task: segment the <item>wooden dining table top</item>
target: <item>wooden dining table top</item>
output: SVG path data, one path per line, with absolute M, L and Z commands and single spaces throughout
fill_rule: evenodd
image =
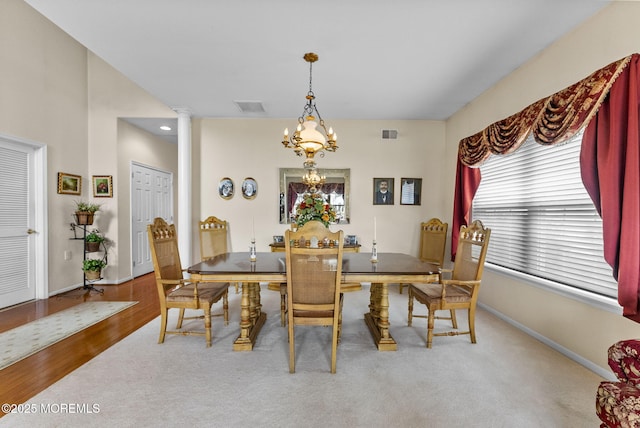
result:
M 378 253 L 378 262 L 372 263 L 370 253 L 343 253 L 342 274 L 349 277 L 356 276 L 374 277 L 389 275 L 432 275 L 438 273 L 438 266 L 421 260 L 411 255 L 400 253 Z M 214 258 L 197 263 L 188 268 L 188 273 L 201 275 L 214 274 L 241 274 L 245 273 L 286 275 L 286 254 L 274 252 L 258 252 L 255 261 L 250 261 L 249 252 L 232 252 L 219 255 Z

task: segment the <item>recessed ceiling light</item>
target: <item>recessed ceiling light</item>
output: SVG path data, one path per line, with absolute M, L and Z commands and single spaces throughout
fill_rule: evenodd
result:
M 170 131 L 172 128 L 171 127 L 166 125 L 162 125 L 161 127 L 160 125 L 160 129 L 164 131 Z

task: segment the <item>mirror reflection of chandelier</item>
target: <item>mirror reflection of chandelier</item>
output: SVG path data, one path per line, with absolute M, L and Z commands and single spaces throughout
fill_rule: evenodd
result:
M 314 156 L 319 152 L 321 157 L 324 156 L 324 151 L 334 152 L 338 147 L 336 144 L 337 137 L 331 126 L 327 132 L 326 126 L 317 109 L 315 102 L 315 96 L 312 90 L 312 64 L 318 60 L 318 55 L 314 53 L 306 53 L 303 58 L 309 63 L 309 90 L 306 96 L 307 101 L 302 114 L 298 119 L 298 125 L 293 135 L 289 136 L 288 127 L 284 131 L 284 135 L 282 143 L 285 148 L 292 148 L 298 156 L 306 156 L 304 166 L 308 171 L 310 181 L 316 180 L 320 177 L 315 168 L 315 164 Z
M 305 174 L 302 178 L 303 183 L 307 185 L 311 193 L 315 193 L 319 190 L 318 187 L 325 183 L 326 178 L 324 175 L 320 175 L 318 171 L 315 167 L 307 168 L 307 172 Z

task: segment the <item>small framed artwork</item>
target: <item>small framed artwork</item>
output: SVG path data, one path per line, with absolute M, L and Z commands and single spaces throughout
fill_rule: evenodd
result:
M 218 187 L 219 196 L 227 200 L 232 198 L 234 194 L 234 183 L 229 177 L 225 177 L 220 180 Z
M 400 201 L 401 205 L 421 205 L 421 194 L 422 178 L 401 178 L 401 196 Z
M 273 242 L 276 243 L 284 243 L 284 236 L 282 235 L 274 235 L 273 238 Z
M 373 178 L 373 205 L 394 205 L 394 197 L 393 193 L 394 185 L 394 178 Z
M 93 192 L 93 197 L 113 197 L 113 192 L 112 175 L 104 175 L 97 176 L 92 176 Z
M 355 235 L 347 235 L 345 239 L 345 244 L 348 245 L 357 245 L 358 241 L 357 240 L 357 236 Z
M 80 195 L 82 188 L 82 176 L 67 173 L 59 172 L 58 175 L 58 188 L 57 193 L 61 194 Z
M 252 177 L 248 177 L 243 180 L 242 187 L 242 194 L 245 199 L 254 199 L 257 195 L 257 182 Z

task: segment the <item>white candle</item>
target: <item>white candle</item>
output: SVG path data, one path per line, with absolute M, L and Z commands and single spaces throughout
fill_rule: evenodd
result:
M 377 229 L 376 218 L 374 215 L 374 242 L 377 238 Z
M 255 243 L 255 219 L 256 218 L 252 217 L 252 237 Z

